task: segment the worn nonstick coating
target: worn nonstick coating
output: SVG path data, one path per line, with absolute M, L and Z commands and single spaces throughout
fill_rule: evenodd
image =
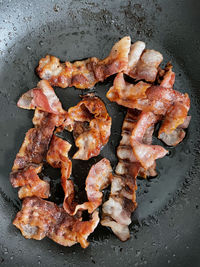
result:
M 1 128 L 0 137 L 0 265 L 5 266 L 117 266 L 180 266 L 184 267 L 193 266 L 200 266 L 200 229 L 199 218 L 200 210 L 199 206 L 200 182 L 200 148 L 199 127 L 200 121 L 199 62 L 200 56 L 199 13 L 199 1 L 174 0 L 130 1 L 47 1 L 16 1 L 0 1 L 0 121 Z M 192 120 L 185 140 L 175 148 L 166 148 L 171 151 L 170 155 L 159 161 L 157 167 L 159 173 L 158 177 L 150 180 L 138 180 L 138 188 L 137 197 L 139 206 L 133 217 L 134 222 L 131 226 L 131 239 L 124 243 L 120 242 L 109 230 L 100 226 L 90 238 L 90 246 L 84 250 L 78 244 L 70 248 L 60 246 L 47 238 L 41 241 L 29 240 L 24 239 L 19 231 L 11 224 L 21 204 L 17 197 L 17 191 L 12 188 L 9 181 L 9 174 L 16 154 L 24 138 L 25 133 L 32 125 L 31 120 L 34 112 L 20 109 L 16 107 L 16 101 L 22 93 L 36 85 L 38 78 L 35 74 L 34 70 L 40 58 L 48 53 L 55 55 L 63 60 L 73 60 L 96 56 L 102 58 L 106 56 L 115 42 L 124 35 L 131 35 L 132 40 L 144 40 L 149 48 L 158 49 L 164 56 L 164 63 L 171 59 L 176 73 L 176 79 L 175 88 L 183 92 L 188 92 L 191 98 L 191 110 Z M 112 83 L 113 76 L 106 81 L 97 85 L 94 90 L 104 101 L 113 120 L 111 137 L 109 143 L 102 151 L 100 156 L 87 162 L 73 161 L 73 176 L 76 183 L 83 189 L 84 180 L 91 165 L 103 156 L 111 160 L 113 167 L 116 163 L 115 149 L 119 142 L 121 126 L 126 109 L 109 102 L 104 95 Z M 56 91 L 66 109 L 80 101 L 79 95 L 85 92 L 72 88 L 63 89 L 57 88 Z M 43 173 L 51 179 L 52 199 L 58 203 L 62 201 L 63 194 L 59 181 L 59 172 L 46 167 Z

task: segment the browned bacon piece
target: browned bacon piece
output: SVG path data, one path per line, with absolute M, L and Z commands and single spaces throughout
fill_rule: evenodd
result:
M 156 86 L 146 83 L 141 81 L 136 84 L 131 84 L 125 81 L 122 73 L 119 73 L 114 80 L 114 84 L 107 93 L 107 97 L 110 101 L 115 102 L 126 107 L 134 109 L 142 110 L 146 112 L 150 111 L 156 113 L 154 114 L 159 114 L 164 115 L 169 107 L 172 105 L 175 99 L 175 91 L 171 88 L 165 88 L 160 85 Z
M 37 87 L 30 90 L 23 94 L 20 98 L 17 104 L 18 107 L 26 109 L 33 109 L 38 108 L 38 109 L 49 113 L 58 114 L 64 114 L 65 112 L 63 109 L 60 101 L 56 95 L 54 89 L 52 88 L 47 80 L 41 80 L 37 85 Z
M 122 73 L 119 73 L 116 77 L 113 85 L 108 92 L 106 96 L 111 101 L 117 102 L 119 104 L 131 108 L 135 108 L 142 111 L 147 112 L 151 112 L 165 116 L 163 123 L 160 129 L 158 137 L 164 142 L 169 145 L 174 146 L 181 142 L 185 136 L 185 132 L 181 126 L 184 122 L 184 126 L 189 125 L 190 118 L 191 117 L 187 116 L 190 106 L 190 100 L 188 94 L 183 94 L 177 91 L 172 89 L 175 79 L 175 75 L 170 64 L 168 64 L 166 68 L 163 72 L 159 77 L 159 85 L 151 85 L 147 83 L 141 81 L 136 84 L 131 84 L 126 82 Z
M 102 200 L 103 194 L 101 191 L 107 187 L 111 182 L 112 176 L 112 168 L 109 161 L 105 158 L 102 159 L 102 160 L 92 166 L 90 170 L 86 179 L 86 185 L 85 189 L 87 193 L 88 202 L 82 203 L 84 204 L 77 205 L 73 213 L 73 215 L 77 213 L 78 210 L 88 210 L 89 213 L 93 213 L 102 203 Z
M 20 199 L 22 199 L 29 196 L 37 196 L 43 198 L 47 198 L 49 197 L 50 187 L 48 182 L 41 180 L 37 174 L 41 171 L 42 165 L 43 164 L 37 165 L 31 164 L 23 169 L 14 171 L 10 174 L 10 180 L 13 187 L 21 187 L 18 192 L 18 195 Z
M 68 110 L 69 117 L 74 121 L 73 129 L 73 133 L 75 140 L 75 144 L 79 149 L 72 158 L 77 159 L 87 160 L 92 157 L 99 155 L 101 148 L 108 142 L 110 134 L 111 126 L 111 118 L 108 113 L 104 104 L 99 98 L 91 94 L 90 94 L 83 97 L 83 100 L 79 102 L 76 106 L 72 107 Z
M 64 201 L 63 204 L 63 208 L 71 215 L 73 210 L 74 211 L 76 203 L 75 204 L 74 197 L 74 186 L 73 182 L 69 178 L 71 174 L 72 168 L 72 163 L 70 159 L 68 157 L 68 153 L 71 148 L 71 143 L 70 145 L 67 141 L 60 138 L 54 135 L 51 141 L 49 149 L 47 155 L 47 162 L 54 168 L 61 168 L 61 182 L 65 195 Z
M 134 155 L 143 168 L 146 170 L 152 166 L 153 165 L 154 166 L 155 164 L 155 160 L 163 157 L 169 152 L 166 150 L 162 147 L 158 145 L 154 145 L 146 144 L 143 141 L 143 140 L 145 133 L 150 126 L 155 124 L 158 120 L 158 116 L 151 112 L 142 112 L 137 123 L 136 124 L 132 132 L 130 140 Z
M 129 36 L 123 38 L 118 42 L 114 45 L 108 57 L 102 60 L 94 57 L 81 61 L 77 61 L 73 63 L 66 61 L 65 63 L 61 63 L 59 59 L 53 56 L 48 55 L 40 60 L 38 66 L 36 70 L 38 74 L 41 79 L 49 80 L 50 84 L 64 88 L 74 86 L 81 89 L 92 88 L 98 81 L 104 81 L 108 77 L 116 73 L 123 71 L 127 69 L 128 59 L 128 55 L 130 50 L 130 46 L 131 42 Z
M 51 202 L 43 200 L 37 197 L 29 197 L 24 199 L 21 211 L 18 212 L 15 219 L 14 219 L 13 223 L 22 233 L 25 238 L 31 239 L 41 240 L 46 236 L 63 246 L 71 246 L 79 242 L 83 248 L 86 248 L 89 244 L 87 240 L 88 236 L 94 231 L 99 222 L 98 212 L 96 210 L 92 215 L 91 220 L 87 221 L 81 221 L 81 218 L 71 216 L 62 208 Z
M 78 210 L 88 210 L 89 213 L 93 213 L 95 209 L 101 205 L 102 201 L 102 197 L 103 195 L 101 191 L 109 185 L 112 177 L 112 169 L 109 161 L 105 158 L 100 161 L 92 166 L 86 179 L 86 189 L 88 200 L 89 201 L 79 205 L 74 201 L 75 194 L 74 189 L 74 185 L 72 181 L 68 179 L 70 177 L 72 164 L 68 157 L 68 151 L 70 150 L 71 146 L 67 141 L 63 140 L 59 137 L 53 136 L 47 155 L 47 161 L 52 167 L 57 168 L 61 168 L 61 182 L 65 195 L 63 206 L 67 213 L 71 215 L 75 215 Z
M 174 100 L 173 104 L 169 107 L 166 113 L 162 124 L 159 130 L 158 138 L 159 138 L 165 143 L 170 146 L 175 146 L 182 141 L 185 136 L 185 131 L 184 129 L 188 127 L 190 122 L 191 116 L 188 116 L 188 112 L 190 108 L 190 100 L 188 94 L 183 94 L 179 92 L 174 90 Z M 163 78 L 160 82 L 160 85 L 166 88 L 172 88 L 173 85 L 175 80 L 175 74 L 172 70 L 172 64 L 168 63 L 164 71 Z
M 117 154 L 119 161 L 115 170 L 115 174 L 112 180 L 111 187 L 111 193 L 108 201 L 103 204 L 103 217 L 101 223 L 102 225 L 111 227 L 114 233 L 123 241 L 127 240 L 130 236 L 128 226 L 131 222 L 131 213 L 137 208 L 136 197 L 136 192 L 137 188 L 136 179 L 137 175 L 144 177 L 156 175 L 155 166 L 155 160 L 148 168 L 144 168 L 139 160 L 141 158 L 137 158 L 131 145 L 131 138 L 135 130 L 134 136 L 137 136 L 137 140 L 141 142 L 141 146 L 145 144 L 151 148 L 152 137 L 154 125 L 158 120 L 158 116 L 151 114 L 144 114 L 139 111 L 129 109 L 125 118 L 122 128 L 122 138 L 117 149 Z
M 154 50 L 145 49 L 145 43 L 140 41 L 138 41 L 131 45 L 129 56 L 128 69 L 124 72 L 131 77 L 137 80 L 144 80 L 148 82 L 155 82 L 158 71 L 158 68 L 163 59 L 163 56 L 158 52 Z
M 34 116 L 33 121 L 35 128 L 30 129 L 26 134 L 24 141 L 16 157 L 10 176 L 11 183 L 14 187 L 18 187 L 22 186 L 18 193 L 19 197 L 21 198 L 34 195 L 46 198 L 49 196 L 49 184 L 46 182 L 41 180 L 37 174 L 37 173 L 41 171 L 43 159 L 45 159 L 48 148 L 55 126 L 59 126 L 59 124 L 64 120 L 60 120 L 59 116 L 52 114 L 36 109 Z

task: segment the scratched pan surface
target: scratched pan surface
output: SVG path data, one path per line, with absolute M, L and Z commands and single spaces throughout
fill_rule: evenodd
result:
M 143 1 L 139 0 L 131 1 L 38 1 L 16 1 L 0 1 L 0 144 L 0 265 L 5 266 L 114 266 L 200 266 L 200 226 L 199 222 L 200 208 L 199 196 L 200 192 L 200 139 L 199 135 L 200 115 L 200 82 L 199 78 L 200 48 L 198 1 L 172 1 L 162 0 Z M 78 245 L 68 248 L 63 247 L 46 238 L 42 241 L 26 240 L 12 224 L 14 218 L 21 205 L 16 192 L 9 183 L 9 173 L 14 159 L 24 138 L 25 133 L 32 125 L 31 120 L 34 112 L 16 108 L 16 101 L 22 93 L 36 85 L 38 78 L 34 72 L 39 59 L 49 53 L 55 55 L 63 60 L 73 60 L 96 56 L 102 58 L 106 56 L 115 42 L 124 35 L 131 35 L 132 40 L 144 40 L 149 48 L 158 49 L 164 56 L 164 62 L 171 60 L 177 74 L 175 88 L 183 92 L 188 92 L 191 98 L 191 110 L 192 120 L 185 140 L 175 148 L 169 148 L 170 154 L 158 162 L 158 177 L 148 180 L 138 180 L 138 188 L 137 197 L 139 206 L 133 217 L 134 223 L 130 226 L 131 232 L 131 239 L 124 243 L 120 242 L 109 230 L 99 226 L 95 232 L 90 238 L 90 246 L 84 250 Z M 113 166 L 116 165 L 115 149 L 119 142 L 122 122 L 126 109 L 106 100 L 105 94 L 112 83 L 112 77 L 106 81 L 97 85 L 94 89 L 95 93 L 103 99 L 113 120 L 110 141 L 101 152 L 100 156 L 87 162 L 73 161 L 73 175 L 75 183 L 83 190 L 84 180 L 91 165 L 104 156 L 111 160 Z M 51 178 L 51 199 L 58 203 L 62 202 L 63 195 L 59 180 L 59 172 L 46 167 L 42 174 Z M 79 95 L 85 92 L 72 88 L 63 89 L 55 88 L 57 93 L 66 109 L 80 101 Z M 64 132 L 65 138 L 70 137 Z M 154 138 L 155 143 L 160 143 Z

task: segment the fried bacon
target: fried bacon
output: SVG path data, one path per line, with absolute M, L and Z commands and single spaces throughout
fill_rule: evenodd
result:
M 191 117 L 187 115 L 190 108 L 190 100 L 188 94 L 183 94 L 179 92 L 174 90 L 173 92 L 174 94 L 174 100 L 173 104 L 169 107 L 166 113 L 162 124 L 159 131 L 158 138 L 159 138 L 168 145 L 171 146 L 175 146 L 182 141 L 185 136 L 185 132 L 183 129 L 187 128 L 189 124 Z M 158 83 L 165 88 L 169 89 L 173 87 L 175 80 L 175 74 L 172 70 L 172 64 L 168 63 L 165 68 L 165 70 L 160 70 L 158 77 Z
M 36 111 L 33 120 L 34 123 L 35 121 L 37 126 L 35 128 L 31 128 L 26 134 L 24 141 L 18 153 L 14 162 L 13 169 L 14 170 L 22 169 L 28 165 L 26 164 L 32 163 L 39 164 L 42 162 L 46 155 L 47 150 L 55 127 L 57 123 L 57 119 L 55 115 L 47 113 L 40 111 L 41 112 Z
M 101 148 L 108 142 L 110 134 L 111 124 L 111 118 L 107 112 L 106 108 L 103 102 L 97 97 L 91 94 L 83 97 L 83 100 L 79 102 L 76 106 L 72 107 L 67 111 L 71 119 L 74 120 L 73 133 L 75 140 L 76 145 L 79 149 L 72 158 L 77 159 L 87 160 L 92 157 L 99 155 Z
M 42 165 L 43 160 L 45 159 L 48 148 L 55 126 L 61 123 L 59 116 L 52 114 L 36 109 L 34 116 L 33 121 L 35 128 L 30 129 L 26 134 L 24 141 L 16 157 L 10 176 L 11 184 L 15 187 L 21 187 L 18 193 L 20 199 L 21 198 L 34 195 L 45 198 L 48 198 L 49 194 L 49 185 L 46 181 L 42 181 L 37 174 L 41 171 Z
M 41 80 L 37 85 L 37 87 L 30 90 L 21 96 L 17 104 L 18 107 L 26 109 L 35 109 L 36 107 L 41 110 L 50 113 L 56 114 L 60 114 L 65 113 L 60 102 L 60 101 L 56 95 L 54 89 L 52 88 L 47 80 Z
M 49 149 L 47 155 L 47 162 L 54 168 L 61 168 L 61 182 L 65 195 L 65 196 L 63 204 L 63 207 L 70 215 L 75 208 L 76 203 L 74 201 L 74 196 L 75 194 L 73 181 L 69 180 L 70 174 L 71 176 L 72 167 L 72 163 L 70 159 L 68 157 L 68 153 L 71 148 L 71 143 L 70 145 L 67 141 L 60 138 L 54 135 L 51 141 Z
M 108 200 L 103 205 L 103 218 L 101 222 L 102 225 L 110 227 L 117 236 L 123 241 L 127 240 L 130 236 L 128 226 L 131 222 L 131 213 L 137 208 L 136 197 L 137 186 L 136 181 L 137 176 L 141 176 L 145 178 L 148 176 L 156 176 L 155 166 L 156 167 L 155 159 L 164 156 L 167 152 L 165 149 L 159 146 L 155 146 L 151 145 L 152 141 L 152 135 L 154 130 L 154 126 L 160 117 L 150 112 L 146 113 L 129 109 L 125 118 L 122 128 L 122 138 L 117 149 L 117 154 L 119 161 L 116 167 L 114 176 L 111 185 L 111 193 Z M 144 153 L 140 153 L 139 146 Z M 133 140 L 137 142 L 137 148 L 136 145 Z M 146 162 L 144 162 L 144 158 L 146 158 Z
M 158 116 L 154 115 L 151 111 L 146 113 L 142 112 L 137 123 L 134 128 L 132 132 L 130 140 L 134 155 L 143 168 L 146 169 L 150 168 L 153 165 L 155 165 L 155 160 L 163 157 L 169 152 L 162 147 L 158 145 L 152 145 L 143 143 L 143 138 L 145 134 L 145 133 L 150 126 L 155 124 L 158 120 Z
M 185 120 L 189 123 L 188 113 L 190 106 L 190 100 L 188 94 L 183 94 L 177 91 L 172 88 L 175 80 L 175 75 L 172 70 L 172 66 L 168 63 L 165 70 L 159 70 L 158 81 L 159 85 L 152 85 L 141 81 L 136 84 L 131 84 L 125 81 L 122 73 L 119 73 L 116 77 L 113 85 L 107 93 L 107 98 L 111 101 L 117 102 L 117 103 L 126 107 L 133 108 L 147 112 L 152 112 L 155 114 L 163 115 L 164 119 L 160 129 L 158 137 L 164 142 L 168 145 L 174 146 L 181 142 L 185 136 L 185 132 L 182 127 L 178 126 L 183 124 Z M 143 147 L 139 146 L 140 150 Z
M 170 146 L 175 146 L 183 140 L 186 134 L 184 129 L 188 127 L 191 117 L 192 116 L 187 116 L 189 108 L 189 103 L 187 104 L 182 103 L 178 102 L 175 102 L 169 109 L 167 112 L 163 122 L 159 130 L 158 138 L 159 138 L 165 143 Z M 189 102 L 189 98 L 187 94 L 186 94 L 185 98 L 186 102 Z
M 21 187 L 18 192 L 18 195 L 20 199 L 22 199 L 29 196 L 37 196 L 43 198 L 47 198 L 49 197 L 50 189 L 49 183 L 45 181 L 41 180 L 37 174 L 41 172 L 42 166 L 42 164 L 38 165 L 31 164 L 23 169 L 14 171 L 10 174 L 10 180 L 13 187 Z
M 74 201 L 75 194 L 74 189 L 74 185 L 72 181 L 68 179 L 70 177 L 72 164 L 68 157 L 68 151 L 70 150 L 71 146 L 67 141 L 63 140 L 59 137 L 53 136 L 47 155 L 47 161 L 52 167 L 57 168 L 61 168 L 61 182 L 65 195 L 64 204 L 63 202 L 63 207 L 69 215 L 76 215 L 78 210 L 88 210 L 89 213 L 93 213 L 95 209 L 101 205 L 102 201 L 102 197 L 103 195 L 101 191 L 109 185 L 111 180 L 112 174 L 112 169 L 109 161 L 105 158 L 100 161 L 92 166 L 86 179 L 86 189 L 88 200 L 89 201 L 79 205 Z
M 50 84 L 63 88 L 70 87 L 74 86 L 81 89 L 92 88 L 98 81 L 104 81 L 108 77 L 114 74 L 122 71 L 127 69 L 128 60 L 128 56 L 130 49 L 130 43 L 131 45 L 130 37 L 124 37 L 118 42 L 114 45 L 108 57 L 102 60 L 94 57 L 81 61 L 77 61 L 73 63 L 66 61 L 65 63 L 61 63 L 59 59 L 53 56 L 48 55 L 44 58 L 39 61 L 39 65 L 36 70 L 38 74 L 41 79 L 49 80 Z
M 91 220 L 87 221 L 81 221 L 81 218 L 80 218 L 67 214 L 64 209 L 59 207 L 52 202 L 46 201 L 41 199 L 37 197 L 29 197 L 24 199 L 21 211 L 18 212 L 16 217 L 12 223 L 23 233 L 21 234 L 26 238 L 31 239 L 41 240 L 46 236 L 58 243 L 64 246 L 71 246 L 79 242 L 83 248 L 86 248 L 89 244 L 87 240 L 88 236 L 94 231 L 99 222 L 98 212 L 96 210 L 92 215 Z
M 132 84 L 128 83 L 124 80 L 124 76 L 123 73 L 119 73 L 115 78 L 112 86 L 107 93 L 106 96 L 111 102 L 115 102 L 119 104 L 120 105 L 130 108 L 138 108 L 139 110 L 139 103 L 137 102 L 141 101 L 146 98 L 146 90 L 152 85 L 145 82 L 141 81 L 136 84 Z M 143 108 L 142 106 L 141 109 Z
M 134 109 L 142 110 L 146 112 L 150 111 L 156 114 L 165 114 L 168 108 L 173 104 L 175 97 L 175 91 L 170 88 L 165 88 L 161 86 L 155 86 L 141 81 L 136 84 L 131 84 L 125 81 L 122 73 L 119 73 L 114 80 L 114 84 L 107 93 L 107 97 L 110 101 L 115 102 L 126 107 Z
M 86 202 L 80 205 L 77 205 L 74 212 L 73 211 L 73 215 L 77 213 L 78 210 L 88 210 L 89 213 L 93 213 L 102 203 L 102 200 L 103 194 L 101 191 L 107 187 L 110 183 L 112 178 L 112 169 L 109 161 L 105 158 L 103 158 L 103 159 L 91 167 L 91 168 L 86 179 L 86 185 L 85 189 L 87 193 L 88 202 Z
M 117 154 L 119 161 L 114 174 L 111 184 L 111 192 L 108 200 L 103 204 L 102 209 L 102 216 L 101 225 L 111 227 L 112 231 L 118 236 L 120 240 L 124 241 L 128 239 L 130 235 L 129 231 L 128 226 L 131 222 L 131 214 L 137 206 L 136 199 L 136 191 L 137 189 L 136 178 L 139 172 L 140 166 L 133 154 L 132 149 L 130 145 L 130 138 L 132 131 L 134 127 L 136 116 L 132 110 L 128 110 L 127 114 L 124 121 L 122 128 L 122 138 L 119 145 L 117 149 Z
M 163 59 L 163 56 L 158 52 L 154 50 L 145 49 L 145 43 L 141 42 L 142 41 L 138 41 L 131 45 L 129 56 L 128 69 L 124 72 L 131 77 L 137 80 L 144 80 L 148 82 L 155 82 L 158 71 L 158 68 Z

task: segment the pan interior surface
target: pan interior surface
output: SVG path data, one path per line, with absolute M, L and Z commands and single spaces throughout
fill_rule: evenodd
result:
M 200 180 L 200 132 L 199 128 L 200 120 L 200 96 L 199 63 L 200 53 L 199 44 L 200 40 L 198 14 L 193 4 L 189 4 L 185 1 L 148 1 L 148 5 L 143 1 L 46 1 L 0 1 L 0 53 L 1 57 L 0 66 L 0 110 L 1 135 L 0 156 L 0 264 L 7 266 L 35 266 L 39 264 L 50 266 L 91 266 L 96 265 L 113 266 L 113 258 L 116 266 L 200 266 L 199 248 L 200 244 L 199 206 Z M 71 61 L 95 56 L 101 58 L 106 57 L 114 43 L 125 35 L 131 35 L 132 41 L 143 40 L 148 48 L 160 51 L 164 58 L 164 64 L 171 60 L 176 74 L 175 89 L 188 93 L 191 99 L 191 107 L 190 114 L 192 118 L 186 137 L 182 143 L 175 148 L 165 147 L 171 153 L 157 162 L 158 175 L 155 179 L 138 180 L 138 186 L 137 197 L 138 207 L 132 218 L 134 223 L 130 226 L 131 234 L 131 239 L 124 243 L 120 242 L 108 229 L 99 226 L 89 239 L 90 245 L 85 251 L 78 245 L 68 248 L 63 247 L 48 239 L 40 241 L 30 240 L 25 240 L 17 229 L 12 225 L 12 221 L 21 206 L 17 196 L 17 191 L 12 188 L 9 181 L 9 174 L 14 160 L 27 130 L 31 128 L 33 112 L 17 108 L 16 103 L 20 95 L 35 86 L 39 80 L 34 71 L 40 58 L 48 54 L 55 55 L 63 61 L 67 60 Z M 127 109 L 110 102 L 105 96 L 113 81 L 113 77 L 109 77 L 105 82 L 97 84 L 93 90 L 82 91 L 74 88 L 54 88 L 65 109 L 77 104 L 80 100 L 81 95 L 92 91 L 104 101 L 112 120 L 112 132 L 109 142 L 102 150 L 101 155 L 86 162 L 73 160 L 73 179 L 82 189 L 90 167 L 102 157 L 108 158 L 114 168 L 117 162 L 116 153 L 116 148 L 120 140 L 121 126 Z M 51 200 L 61 204 L 63 196 L 60 180 L 59 171 L 46 167 L 43 174 L 51 179 Z M 155 138 L 155 143 L 162 144 Z

